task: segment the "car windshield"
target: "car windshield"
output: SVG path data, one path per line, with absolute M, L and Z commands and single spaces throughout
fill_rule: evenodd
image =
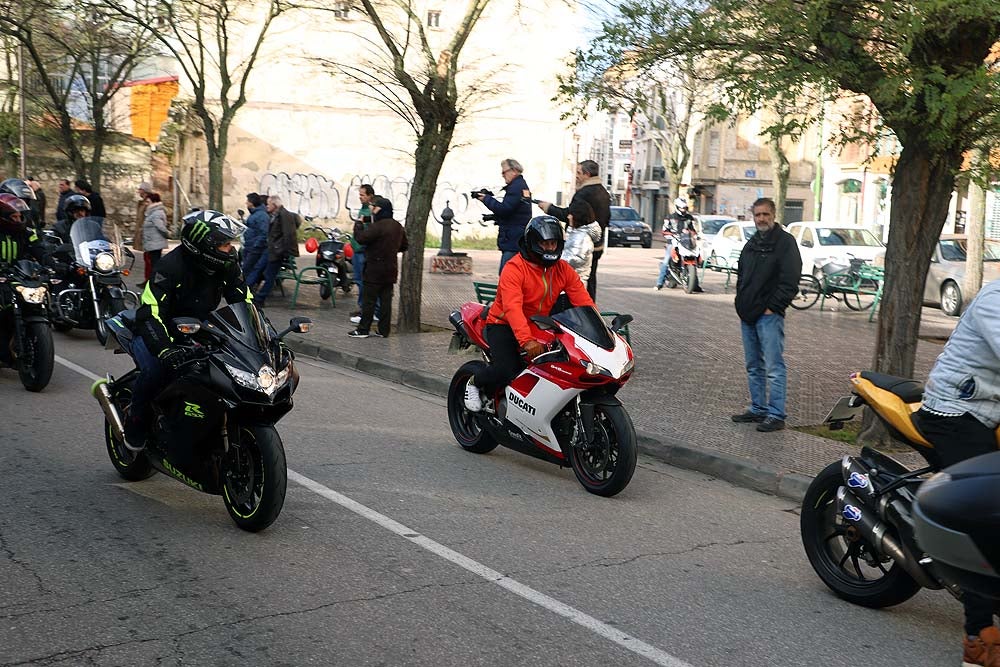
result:
M 964 262 L 967 258 L 967 240 L 963 239 L 950 239 L 940 241 L 941 256 L 944 261 Z M 986 240 L 984 246 L 983 257 L 984 261 L 991 261 L 995 262 L 1000 261 L 1000 241 Z
M 731 218 L 714 218 L 712 219 L 706 219 L 701 221 L 702 234 L 717 234 L 723 226 L 733 221 Z
M 637 221 L 641 218 L 634 209 L 625 207 L 612 207 L 610 219 L 613 221 Z
M 860 228 L 816 228 L 820 245 L 825 246 L 853 246 L 878 247 L 883 245 L 868 230 Z

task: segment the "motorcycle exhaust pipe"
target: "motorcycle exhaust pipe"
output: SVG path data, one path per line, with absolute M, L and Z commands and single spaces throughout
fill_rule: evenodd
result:
M 886 526 L 876 515 L 845 487 L 840 487 L 837 494 L 837 513 L 846 520 L 849 526 L 856 528 L 864 539 L 870 543 L 878 551 L 891 559 L 901 567 L 921 586 L 930 589 L 938 589 L 942 586 L 930 577 L 920 565 L 898 541 L 888 531 Z
M 113 402 L 108 385 L 108 379 L 102 379 L 95 382 L 90 391 L 101 407 L 110 425 L 114 438 L 120 442 L 125 443 L 124 428 L 121 418 Z
M 861 500 L 867 505 L 871 506 L 875 498 L 875 489 L 871 479 L 870 472 L 863 462 L 849 455 L 845 455 L 842 460 L 841 470 L 844 484 L 850 492 Z

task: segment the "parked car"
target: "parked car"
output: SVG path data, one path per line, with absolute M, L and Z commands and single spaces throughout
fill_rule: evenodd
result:
M 964 301 L 962 290 L 966 265 L 967 239 L 965 235 L 943 235 L 939 241 L 933 255 L 925 284 L 924 303 L 928 305 L 938 305 L 945 314 L 956 317 L 961 314 Z M 986 239 L 984 248 L 983 283 L 987 283 L 1000 278 L 1000 241 Z
M 702 246 L 702 256 L 712 263 L 711 259 L 713 255 L 729 263 L 729 258 L 741 251 L 746 242 L 757 232 L 753 221 L 741 221 L 735 220 L 723 225 L 713 237 L 710 242 L 706 242 L 703 235 Z
M 716 215 L 695 215 L 696 224 L 701 242 L 701 247 L 704 256 L 709 256 L 705 253 L 710 253 L 713 244 L 716 237 L 722 228 L 729 223 L 735 222 L 738 220 L 732 216 Z
M 607 246 L 620 246 L 641 245 L 645 248 L 650 248 L 652 244 L 652 231 L 650 226 L 644 222 L 638 212 L 630 207 L 612 206 L 610 221 L 608 227 L 608 235 Z
M 831 262 L 848 266 L 852 257 L 872 262 L 885 252 L 885 245 L 866 228 L 860 226 L 827 224 L 814 221 L 805 221 L 789 224 L 787 230 L 795 237 L 802 259 L 803 273 L 811 272 L 818 275 L 824 265 Z

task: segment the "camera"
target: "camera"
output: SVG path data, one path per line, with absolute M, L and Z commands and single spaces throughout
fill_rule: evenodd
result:
M 482 188 L 479 190 L 470 192 L 470 196 L 474 199 L 478 197 L 476 195 L 493 196 L 494 193 L 486 188 Z
M 482 216 L 482 220 L 485 222 L 495 222 L 496 218 L 496 215 L 492 213 L 489 213 Z

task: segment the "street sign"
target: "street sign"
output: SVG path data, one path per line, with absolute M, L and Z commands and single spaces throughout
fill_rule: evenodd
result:
M 631 151 L 632 147 L 632 140 L 619 140 L 619 145 L 618 149 L 621 151 Z

